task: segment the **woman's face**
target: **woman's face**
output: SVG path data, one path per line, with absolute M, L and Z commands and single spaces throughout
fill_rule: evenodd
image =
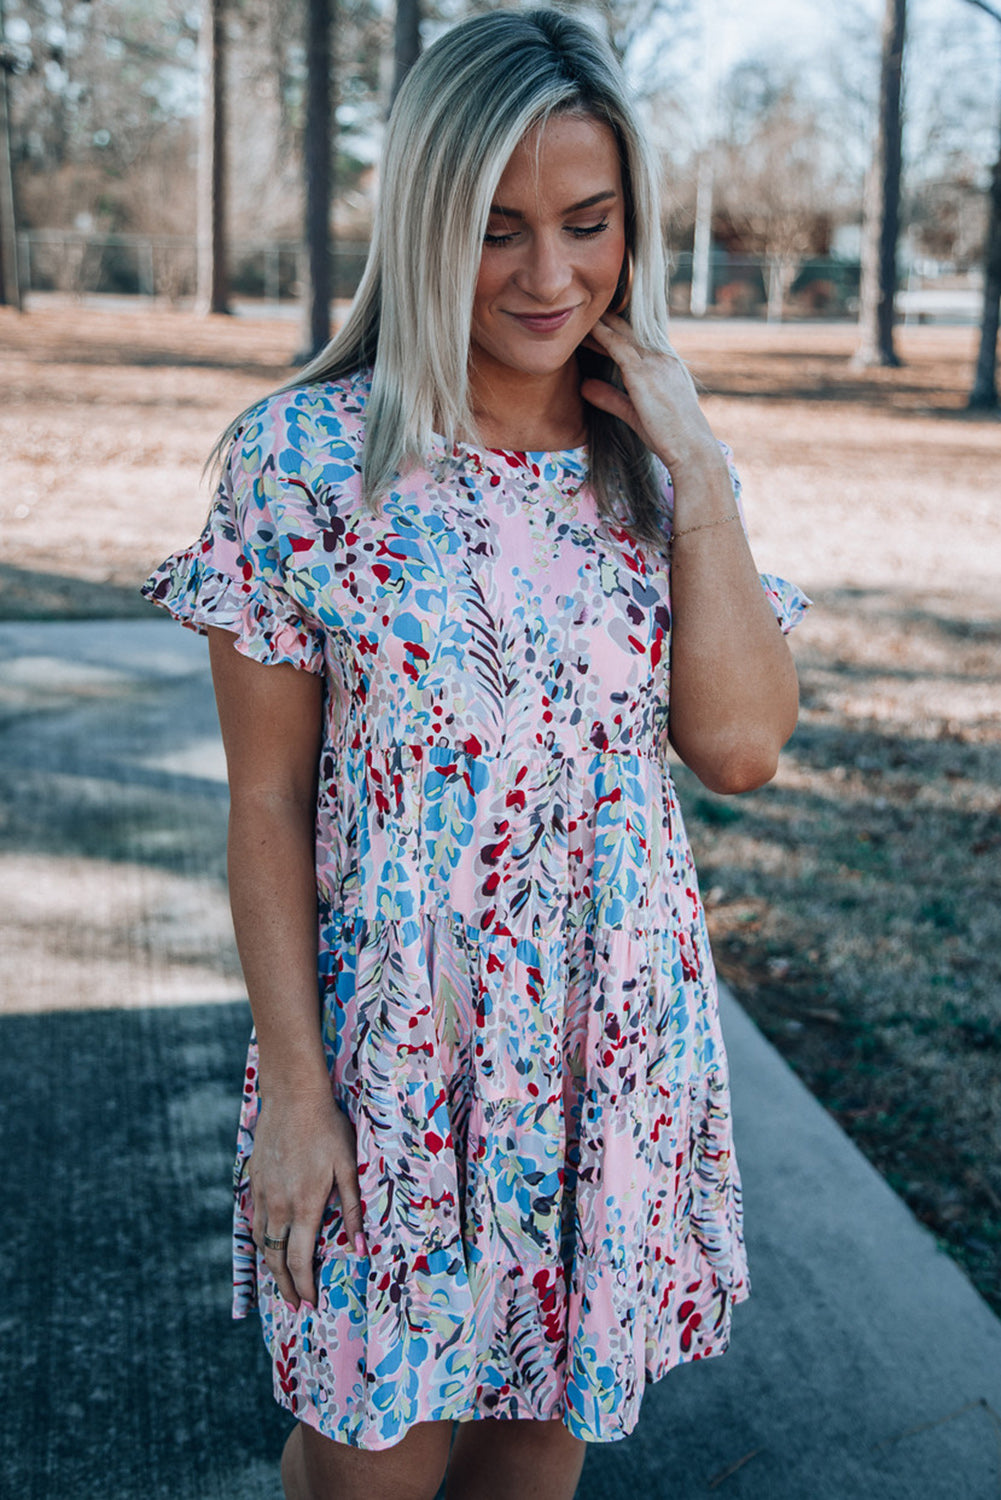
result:
M 621 273 L 626 246 L 622 179 L 616 137 L 608 125 L 586 117 L 558 114 L 540 129 L 531 130 L 516 147 L 499 181 L 485 237 L 474 300 L 471 339 L 473 362 L 481 375 L 498 365 L 525 375 L 547 376 L 560 370 L 610 304 Z

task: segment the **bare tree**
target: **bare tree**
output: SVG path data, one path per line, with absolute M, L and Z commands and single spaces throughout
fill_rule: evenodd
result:
M 227 47 L 226 20 L 227 0 L 205 0 L 199 40 L 203 88 L 199 149 L 197 238 L 197 308 L 202 313 L 229 314 L 226 151 L 227 145 Z
M 882 34 L 880 100 L 874 157 L 867 181 L 864 211 L 860 303 L 860 342 L 854 361 L 862 365 L 896 366 L 901 363 L 894 346 L 894 320 L 900 211 L 902 124 L 901 98 L 906 22 L 906 0 L 885 0 Z
M 842 193 L 835 161 L 813 107 L 801 95 L 795 79 L 759 56 L 732 70 L 724 90 L 720 137 L 715 148 L 715 203 L 713 218 L 716 234 L 765 261 L 769 321 L 780 321 L 797 268 L 804 257 L 824 251 L 830 230 L 830 219 Z
M 18 270 L 16 225 L 11 164 L 9 111 L 8 104 L 8 76 L 13 70 L 13 58 L 8 56 L 5 40 L 5 21 L 3 0 L 0 0 L 0 304 L 12 306 L 21 311 L 22 303 Z
M 690 313 L 696 317 L 703 317 L 708 312 L 712 277 L 712 225 L 715 189 L 717 138 L 719 131 L 722 75 L 717 30 L 720 14 L 716 0 L 703 0 L 703 57 L 701 71 L 706 83 L 706 100 L 703 129 L 698 155 L 690 301 Z
M 306 111 L 303 153 L 306 194 L 305 213 L 305 232 L 307 283 L 303 306 L 303 348 L 295 358 L 298 364 L 315 357 L 330 339 L 331 263 L 332 250 L 331 215 L 333 191 L 332 134 L 333 108 L 332 52 L 333 0 L 307 0 L 307 25 L 306 46 L 307 62 Z
M 600 15 L 604 23 L 610 44 L 620 61 L 625 61 L 638 40 L 648 40 L 652 32 L 664 22 L 671 22 L 676 28 L 685 19 L 691 19 L 695 8 L 691 0 L 594 0 L 588 8 Z M 659 49 L 655 64 L 651 64 L 650 71 L 663 77 L 664 61 L 663 49 Z M 640 93 L 647 93 L 647 88 L 643 80 L 638 79 Z
M 421 19 L 421 0 L 397 0 L 394 35 L 394 75 L 390 105 L 394 102 L 404 78 L 421 53 L 420 23 Z
M 997 410 L 999 406 L 997 383 L 997 349 L 999 326 L 1001 319 L 1001 148 L 993 168 L 989 197 L 988 220 L 984 254 L 984 279 L 980 342 L 973 387 L 967 405 L 973 410 Z M 990 16 L 1001 25 L 1001 11 L 983 0 L 966 0 Z

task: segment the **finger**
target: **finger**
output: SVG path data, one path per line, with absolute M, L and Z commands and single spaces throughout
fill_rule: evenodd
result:
M 314 1270 L 314 1256 L 322 1215 L 313 1222 L 296 1220 L 291 1229 L 285 1257 L 286 1269 L 293 1286 L 293 1305 L 298 1306 L 301 1300 L 315 1307 L 317 1301 Z
M 250 1225 L 253 1241 L 259 1252 L 264 1253 L 263 1239 L 267 1222 L 267 1209 L 264 1195 L 255 1188 L 253 1170 L 253 1159 L 251 1155 L 244 1169 L 249 1188 Z
M 637 423 L 637 415 L 632 402 L 626 394 L 609 383 L 590 377 L 581 382 L 580 391 L 583 398 L 591 404 L 626 422 L 635 428 Z
M 686 368 L 681 357 L 669 341 L 653 350 L 641 346 L 630 323 L 620 317 L 607 312 L 592 328 L 590 333 L 582 342 L 586 344 L 589 337 L 595 339 L 600 352 L 611 355 L 620 366 L 632 360 L 637 367 L 651 359 L 655 361 L 666 359 Z
M 266 1266 L 273 1277 L 280 1295 L 294 1307 L 298 1306 L 298 1298 L 294 1282 L 287 1265 L 287 1250 L 291 1229 L 287 1226 L 279 1231 L 271 1223 L 266 1230 L 266 1239 L 262 1234 L 261 1252 Z M 267 1241 L 282 1241 L 281 1245 Z
M 335 1183 L 340 1202 L 345 1231 L 359 1256 L 368 1255 L 367 1243 L 364 1235 L 362 1202 L 356 1163 L 353 1156 L 342 1156 L 335 1164 Z
M 616 350 L 622 350 L 635 347 L 635 339 L 631 325 L 621 318 L 607 311 L 592 327 L 590 335 L 597 340 L 605 352 L 611 353 Z

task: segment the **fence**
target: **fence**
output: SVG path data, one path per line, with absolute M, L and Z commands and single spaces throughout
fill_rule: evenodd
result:
M 18 235 L 22 286 L 28 291 L 57 291 L 74 295 L 111 294 L 137 296 L 182 304 L 195 296 L 197 245 L 191 236 L 97 235 L 83 231 L 29 230 Z M 786 262 L 716 250 L 710 258 L 706 311 L 715 316 L 854 319 L 858 314 L 859 263 L 830 257 Z M 303 246 L 293 242 L 236 242 L 229 251 L 232 295 L 275 308 L 298 301 L 303 280 Z M 926 265 L 909 271 L 899 293 L 898 309 L 905 321 L 974 322 L 979 317 L 979 276 L 948 276 L 939 268 Z M 351 298 L 358 284 L 368 250 L 367 242 L 337 239 L 331 247 L 331 275 L 335 298 Z M 684 251 L 671 256 L 670 302 L 673 313 L 686 316 L 691 310 L 693 254 Z
M 26 291 L 56 291 L 79 296 L 94 294 L 130 295 L 181 303 L 195 296 L 197 249 L 194 237 L 117 234 L 97 235 L 83 231 L 29 230 L 18 235 L 20 282 Z M 259 299 L 273 305 L 297 300 L 302 280 L 304 248 L 296 242 L 238 242 L 230 248 L 230 286 L 235 297 Z M 331 247 L 331 280 L 335 297 L 350 297 L 357 286 L 368 250 L 368 243 L 338 240 Z
M 831 258 L 780 260 L 716 250 L 711 254 L 706 295 L 707 310 L 715 315 L 782 318 L 819 317 L 856 318 L 858 309 L 859 263 Z M 690 251 L 672 256 L 670 291 L 671 311 L 680 314 L 690 313 L 694 259 Z

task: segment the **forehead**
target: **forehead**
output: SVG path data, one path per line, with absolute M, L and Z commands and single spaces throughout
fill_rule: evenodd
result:
M 552 199 L 569 204 L 598 191 L 610 189 L 621 192 L 621 172 L 618 144 L 612 127 L 588 116 L 565 114 L 555 116 L 528 131 L 518 144 L 506 165 L 495 192 L 495 202 L 516 208 L 515 197 Z

